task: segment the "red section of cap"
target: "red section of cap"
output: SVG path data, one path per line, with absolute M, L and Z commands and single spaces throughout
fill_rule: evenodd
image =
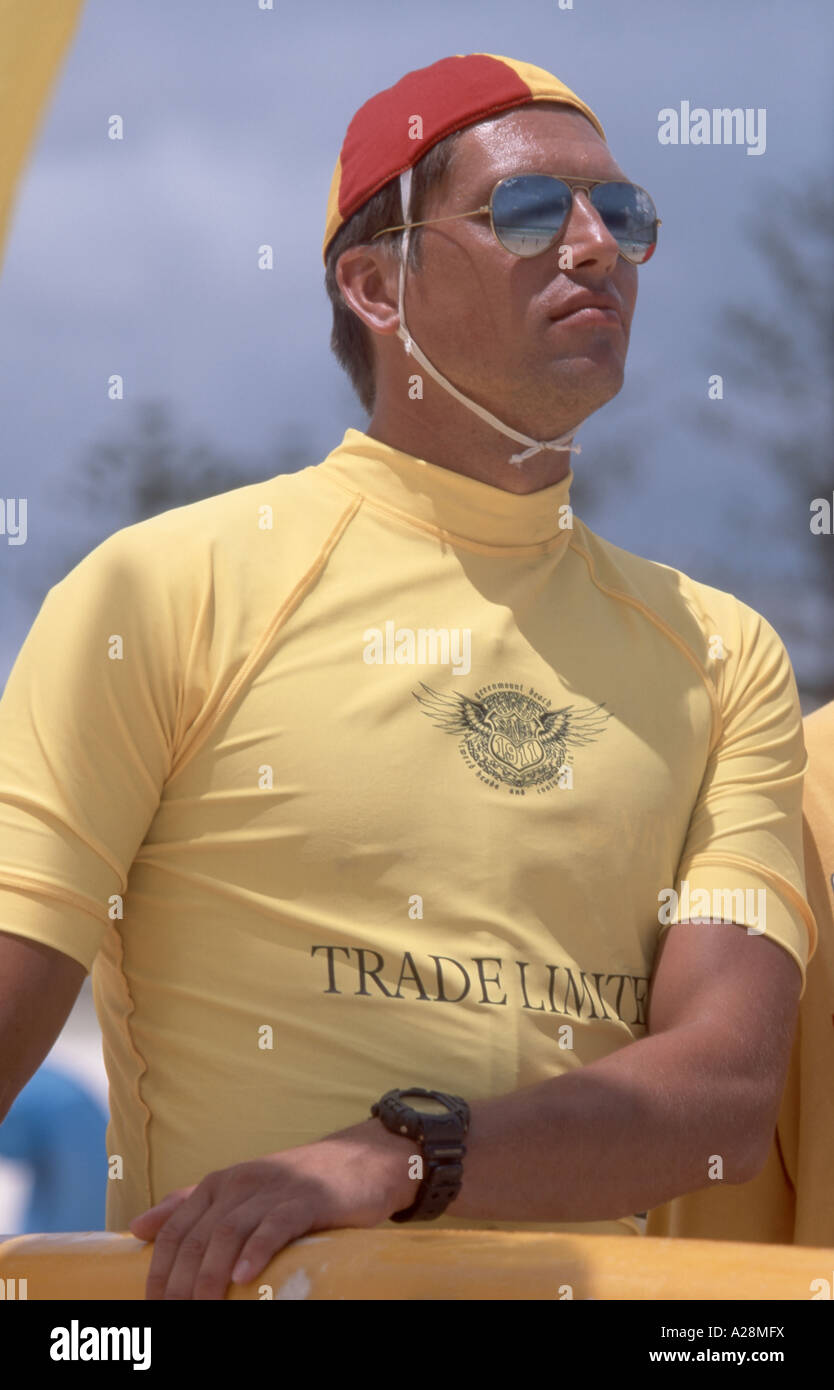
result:
M 345 221 L 380 187 L 421 158 L 429 148 L 450 133 L 497 112 L 530 101 L 530 89 L 508 65 L 484 54 L 445 58 L 428 67 L 405 75 L 398 83 L 369 99 L 352 118 L 342 147 L 339 213 Z M 423 139 L 409 139 L 409 119 L 416 115 L 422 118 Z

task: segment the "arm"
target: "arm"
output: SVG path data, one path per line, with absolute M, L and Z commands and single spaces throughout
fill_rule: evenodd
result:
M 681 1194 L 709 1186 L 710 1155 L 722 1156 L 725 1183 L 747 1182 L 763 1166 L 776 1122 L 794 1033 L 801 982 L 798 966 L 780 946 L 733 924 L 693 925 L 685 923 L 671 927 L 661 948 L 651 987 L 647 1036 L 582 1069 L 473 1108 L 462 1192 L 449 1210 L 454 1216 L 515 1221 L 576 1221 L 609 1219 L 648 1209 Z
M 15 1099 L 52 1048 L 75 1002 L 87 971 L 78 961 L 57 950 L 34 941 L 0 931 L 0 1122 L 4 1118 Z
M 174 747 L 178 710 L 190 703 L 177 654 L 182 649 L 181 627 L 190 621 L 190 602 L 173 614 L 169 568 L 158 562 L 158 551 L 182 557 L 184 546 L 156 544 L 154 526 L 123 530 L 100 545 L 47 594 L 9 676 L 0 701 L 0 1118 L 51 1048 L 94 961 L 108 924 L 112 899 L 125 894 L 130 868 L 157 808 Z M 123 640 L 120 659 L 110 659 L 115 634 Z

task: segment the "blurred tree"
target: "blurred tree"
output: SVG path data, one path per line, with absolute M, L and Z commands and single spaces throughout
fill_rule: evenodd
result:
M 203 442 L 186 443 L 179 437 L 170 404 L 155 399 L 136 404 L 137 426 L 135 436 L 98 442 L 92 446 L 73 479 L 73 494 L 83 500 L 87 508 L 112 511 L 118 518 L 118 526 L 126 526 L 171 509 L 262 480 L 278 472 L 290 472 L 315 461 L 311 447 L 296 436 L 290 444 L 273 449 L 267 459 L 225 455 Z
M 107 535 L 157 514 L 282 473 L 292 472 L 320 461 L 302 427 L 289 430 L 287 437 L 260 457 L 231 456 L 204 442 L 185 442 L 177 425 L 171 404 L 150 399 L 136 404 L 134 426 L 129 434 L 119 433 L 91 445 L 68 480 L 57 483 L 72 509 L 84 517 L 86 534 L 76 539 L 72 552 L 54 556 L 50 576 L 39 576 L 39 590 L 57 581 Z M 639 468 L 637 453 L 621 441 L 633 437 L 634 428 L 612 418 L 611 428 L 586 451 L 593 464 L 593 479 L 584 464 L 577 467 L 572 492 L 573 506 L 591 526 L 617 488 L 630 484 Z
M 757 303 L 728 304 L 720 322 L 725 381 L 740 400 L 738 409 L 729 401 L 720 419 L 708 404 L 698 409 L 698 424 L 708 434 L 730 430 L 739 441 L 752 445 L 765 466 L 777 472 L 785 498 L 777 516 L 767 518 L 764 544 L 777 551 L 772 583 L 783 591 L 774 597 L 785 639 L 799 639 L 811 656 L 796 665 L 801 689 L 818 703 L 834 697 L 834 621 L 834 536 L 811 533 L 812 504 L 815 498 L 833 499 L 834 475 L 834 192 L 823 180 L 797 178 L 761 191 L 747 235 L 767 277 L 768 291 Z
M 637 432 L 629 425 L 622 424 L 590 445 L 581 444 L 581 434 L 576 438 L 583 450 L 583 456 L 571 455 L 571 467 L 575 475 L 570 490 L 570 502 L 574 511 L 587 526 L 604 534 L 607 509 L 614 507 L 624 491 L 634 487 L 643 465 L 642 454 L 632 442 Z
M 57 485 L 79 523 L 71 550 L 53 554 L 46 573 L 41 569 L 37 577 L 38 599 L 109 534 L 166 511 L 318 462 L 311 443 L 297 430 L 290 430 L 286 439 L 262 456 L 229 455 L 204 442 L 186 442 L 177 426 L 172 405 L 160 400 L 146 400 L 135 405 L 135 424 L 130 433 L 119 433 L 91 445 L 69 477 L 58 480 Z

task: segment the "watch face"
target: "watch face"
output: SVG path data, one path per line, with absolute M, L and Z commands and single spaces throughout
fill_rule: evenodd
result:
M 450 1114 L 448 1107 L 431 1097 L 416 1095 L 411 1092 L 403 1092 L 400 1097 L 409 1107 L 421 1114 Z

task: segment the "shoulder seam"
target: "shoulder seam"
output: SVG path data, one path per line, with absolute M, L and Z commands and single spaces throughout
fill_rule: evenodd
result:
M 274 615 L 272 620 L 232 680 L 219 702 L 211 719 L 207 721 L 181 756 L 175 757 L 168 774 L 169 779 L 181 771 L 225 713 L 251 675 L 271 641 L 290 616 L 320 573 L 362 503 L 361 495 L 357 495 L 352 504 L 346 507 L 318 550 L 313 560 Z
M 712 711 L 712 728 L 708 756 L 712 755 L 723 730 L 723 718 L 717 694 L 701 664 L 692 650 L 669 624 L 639 599 L 603 583 L 596 574 L 593 559 L 589 551 L 572 536 L 569 546 L 585 559 L 592 582 L 599 590 L 620 601 L 631 605 L 657 627 L 681 652 L 693 666 L 699 675 L 708 695 Z

